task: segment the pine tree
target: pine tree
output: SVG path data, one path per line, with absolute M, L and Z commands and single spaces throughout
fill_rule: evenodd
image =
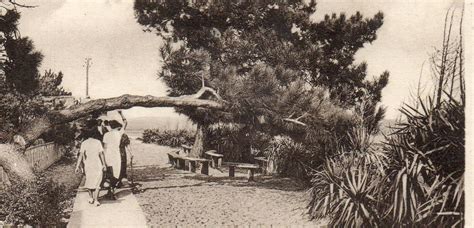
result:
M 154 32 L 163 38 L 166 44 L 161 50 L 164 63 L 160 76 L 170 88 L 169 96 L 176 96 L 195 92 L 204 85 L 217 89 L 224 99 L 234 104 L 235 109 L 230 116 L 193 109 L 177 109 L 187 115 L 201 127 L 223 119 L 256 127 L 276 135 L 280 133 L 293 134 L 296 127 L 277 121 L 283 119 L 297 120 L 297 123 L 311 123 L 306 128 L 313 128 L 333 120 L 326 119 L 319 103 L 328 103 L 325 109 L 342 114 L 341 108 L 351 109 L 359 105 L 364 118 L 364 123 L 376 132 L 378 121 L 384 116 L 384 109 L 377 106 L 381 96 L 381 91 L 388 82 L 388 73 L 384 72 L 380 77 L 372 81 L 366 80 L 367 70 L 366 63 L 354 64 L 354 54 L 366 43 L 376 40 L 376 32 L 383 24 L 383 13 L 378 13 L 372 18 L 364 18 L 359 12 L 349 18 L 344 15 L 327 15 L 323 21 L 317 22 L 311 21 L 310 16 L 316 12 L 316 3 L 293 0 L 275 2 L 269 1 L 145 1 L 137 0 L 134 7 L 136 12 L 137 21 L 148 31 Z M 202 153 L 202 148 L 197 148 L 197 154 Z

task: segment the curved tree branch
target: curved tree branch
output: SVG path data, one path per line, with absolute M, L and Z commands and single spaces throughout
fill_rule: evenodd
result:
M 307 126 L 307 124 L 299 120 L 309 115 L 309 114 L 310 113 L 306 112 L 300 116 L 296 118 L 295 119 L 291 118 L 294 114 L 293 112 L 288 118 L 284 118 L 283 121 L 284 121 L 296 124 L 303 126 Z
M 34 119 L 26 124 L 20 131 L 18 135 L 29 145 L 47 131 L 56 125 L 63 123 L 70 122 L 89 115 L 96 112 L 101 112 L 119 109 L 126 109 L 134 107 L 190 107 L 211 109 L 225 111 L 230 105 L 221 98 L 217 92 L 211 88 L 204 87 L 195 94 L 176 97 L 160 97 L 150 96 L 124 95 L 118 97 L 103 99 L 92 100 L 86 103 L 76 105 L 64 110 L 50 111 L 41 116 Z M 13 150 L 0 147 L 0 166 L 5 167 L 8 173 L 17 176 L 21 179 L 32 181 L 34 174 L 32 169 L 27 162 L 23 154 L 19 150 L 15 150 L 15 156 L 11 155 Z M 303 118 L 309 114 L 306 113 L 295 119 L 287 118 L 283 120 L 305 126 L 307 125 L 299 120 Z M 202 98 L 213 96 L 218 99 L 215 101 Z M 203 96 L 208 93 L 212 96 Z M 2 146 L 9 146 L 5 144 Z
M 109 111 L 119 109 L 128 109 L 134 107 L 192 107 L 223 110 L 225 108 L 225 104 L 214 90 L 210 88 L 204 87 L 196 94 L 177 97 L 159 97 L 151 96 L 123 95 L 118 97 L 92 100 L 86 103 L 80 104 L 63 110 L 55 111 L 51 111 L 40 117 L 34 119 L 24 126 L 19 133 L 25 140 L 29 144 L 55 125 L 72 121 L 86 116 L 92 113 L 97 112 Z M 219 101 L 200 99 L 204 93 L 208 92 L 217 97 Z

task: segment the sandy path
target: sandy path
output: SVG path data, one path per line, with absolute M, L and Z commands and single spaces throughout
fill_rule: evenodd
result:
M 255 182 L 248 183 L 244 173 L 236 173 L 236 178 L 228 178 L 226 170 L 221 171 L 210 169 L 210 176 L 191 173 L 171 168 L 168 164 L 166 153 L 172 148 L 149 144 L 144 144 L 134 139 L 131 144 L 134 151 L 134 179 L 142 184 L 141 191 L 135 194 L 147 218 L 148 225 L 159 226 L 226 226 L 234 225 L 247 226 L 294 226 L 317 227 L 320 223 L 313 221 L 309 221 L 305 213 L 305 208 L 308 197 L 305 191 L 294 181 L 287 179 L 273 179 L 269 177 L 257 176 Z
M 99 199 L 102 204 L 98 207 L 88 203 L 89 196 L 87 192 L 83 191 L 78 192 L 75 200 L 74 207 L 71 217 L 67 226 L 68 228 L 85 227 L 130 227 L 147 227 L 145 217 L 142 210 L 137 201 L 136 198 L 129 189 L 118 189 L 115 193 L 117 200 L 108 200 L 101 197 L 106 192 L 102 190 Z

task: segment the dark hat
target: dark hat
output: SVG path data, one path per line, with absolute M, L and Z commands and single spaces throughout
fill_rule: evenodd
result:
M 112 129 L 121 128 L 122 126 L 122 124 L 115 120 L 110 120 L 112 121 L 108 121 L 109 125 Z

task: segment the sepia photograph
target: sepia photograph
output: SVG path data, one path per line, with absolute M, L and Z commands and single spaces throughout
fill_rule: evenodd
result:
M 473 3 L 460 0 L 101 0 L 0 0 L 0 227 L 246 227 L 250 228 L 279 227 L 469 227 L 465 193 L 470 178 L 466 170 L 466 127 L 470 85 L 467 72 L 472 69 Z

